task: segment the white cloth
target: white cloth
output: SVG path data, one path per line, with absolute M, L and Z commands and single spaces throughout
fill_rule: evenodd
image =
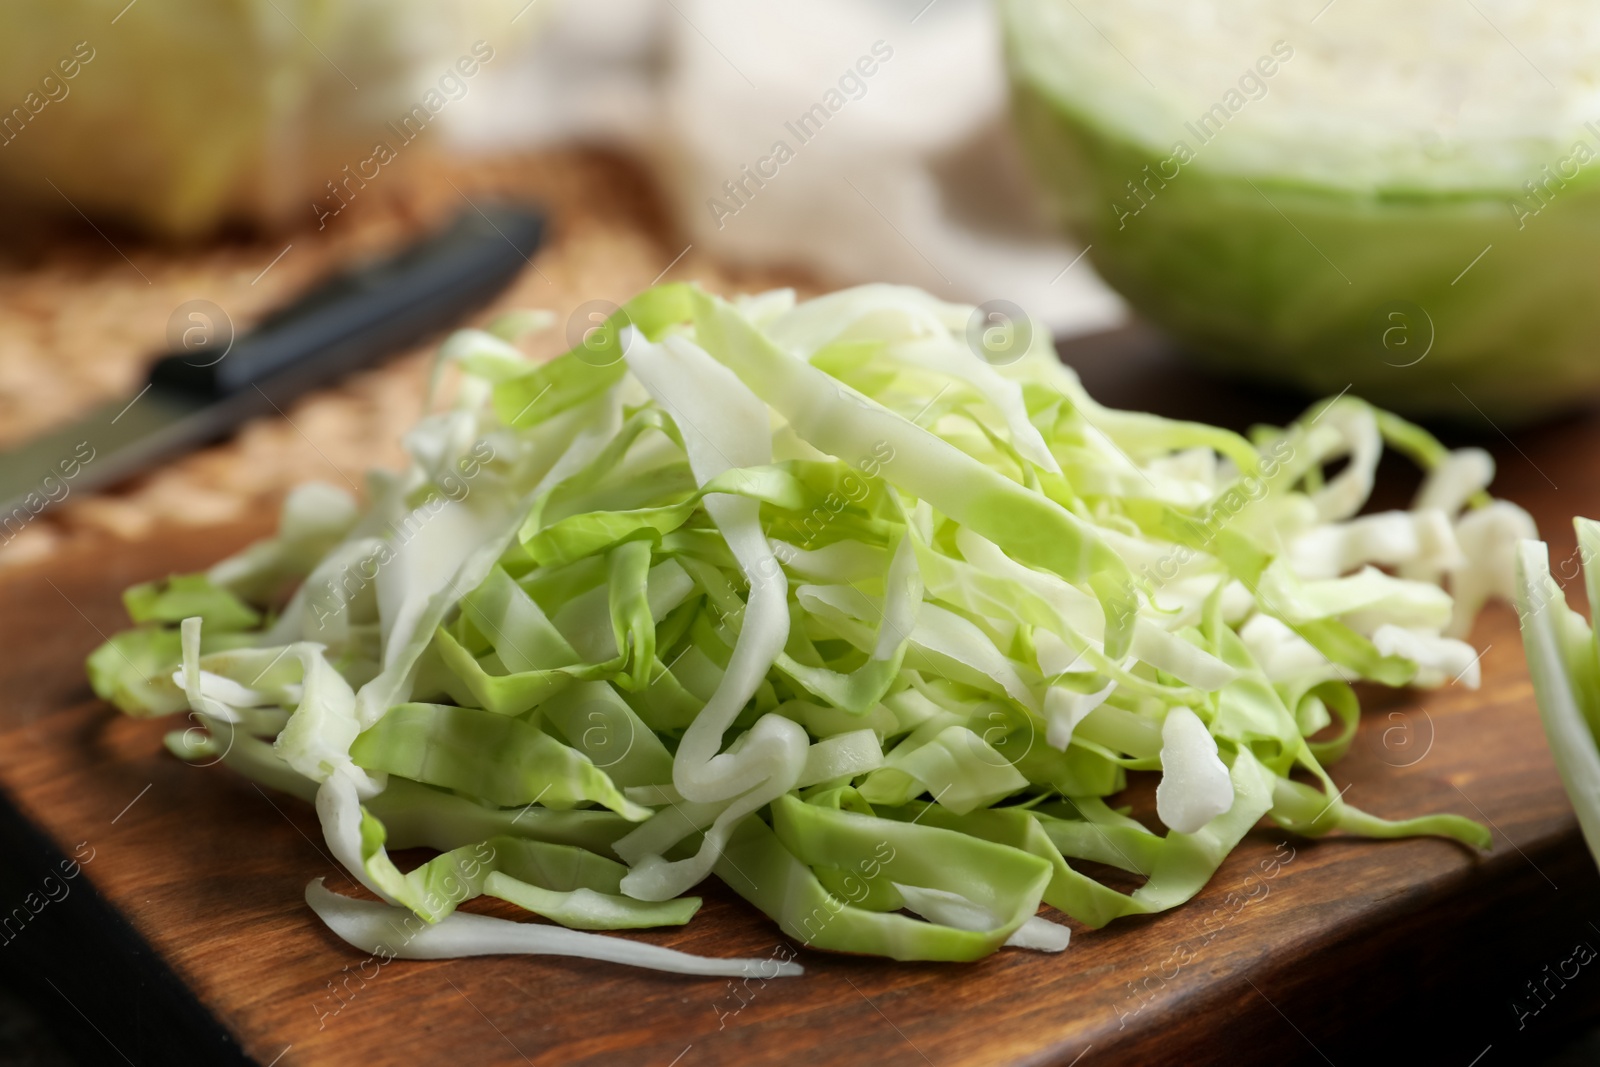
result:
M 950 300 L 1010 300 L 1057 335 L 1116 326 L 1125 309 L 1045 215 L 1010 132 L 997 18 L 987 0 L 790 0 L 753 5 L 743 0 L 581 0 L 548 11 L 544 38 L 515 63 L 488 73 L 500 79 L 494 90 L 470 98 L 452 126 L 459 144 L 472 148 L 573 140 L 624 146 L 653 163 L 682 229 L 699 252 L 737 263 L 797 266 L 815 271 L 829 284 L 888 281 L 916 284 Z

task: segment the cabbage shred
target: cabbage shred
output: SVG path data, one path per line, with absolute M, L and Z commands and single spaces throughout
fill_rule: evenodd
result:
M 1524 649 L 1544 728 L 1559 775 L 1574 807 L 1585 842 L 1596 861 L 1600 864 L 1600 732 L 1600 649 L 1592 626 L 1568 606 L 1563 587 L 1552 574 L 1548 546 L 1530 538 L 1517 545 L 1517 604 Z M 1581 563 L 1588 603 L 1600 605 L 1600 568 L 1594 564 L 1600 549 L 1600 522 L 1582 517 L 1574 519 L 1578 547 L 1575 556 Z M 1567 569 L 1565 560 L 1559 569 L 1565 578 Z
M 330 851 L 381 903 L 308 887 L 307 902 L 348 942 L 399 957 L 550 951 L 699 974 L 739 973 L 756 961 L 704 959 L 592 932 L 687 923 L 700 903 L 687 892 L 713 873 L 809 947 L 910 959 L 973 960 L 1008 945 L 1059 952 L 1068 928 L 1038 914 L 1044 902 L 1089 928 L 1186 902 L 1263 816 L 1299 834 L 1440 835 L 1487 848 L 1486 828 L 1450 813 L 1387 822 L 1347 804 L 1323 767 L 1349 750 L 1360 713 L 1351 683 L 1476 685 L 1476 653 L 1462 640 L 1483 598 L 1510 591 L 1512 532 L 1532 530 L 1524 512 L 1484 494 L 1493 467 L 1479 451 L 1449 452 L 1421 430 L 1347 396 L 1317 405 L 1291 426 L 1249 434 L 1099 407 L 1041 337 L 1014 363 L 993 365 L 964 342 L 970 310 L 904 287 L 866 286 L 799 303 L 787 290 L 727 302 L 686 284 L 645 291 L 563 357 L 535 365 L 512 343 L 527 314 L 451 337 L 440 362 L 460 368 L 459 388 L 408 434 L 409 468 L 370 474 L 366 509 L 325 485 L 291 493 L 277 535 L 202 573 L 134 588 L 125 599 L 135 624 L 90 656 L 95 690 L 131 715 L 191 714 L 168 748 L 315 801 Z M 1428 471 L 1413 509 L 1361 516 L 1386 442 Z M 1132 771 L 1158 772 L 1153 828 L 1114 803 Z M 479 894 L 512 902 L 559 925 L 525 924 L 455 910 Z M 1144 882 L 1126 893 L 1087 874 L 1079 860 L 1119 868 Z M 388 850 L 421 846 L 439 855 L 403 872 Z

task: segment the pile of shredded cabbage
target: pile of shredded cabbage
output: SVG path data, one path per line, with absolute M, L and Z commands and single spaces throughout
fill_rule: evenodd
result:
M 128 590 L 134 623 L 89 658 L 95 690 L 133 716 L 190 712 L 197 725 L 167 736 L 173 753 L 315 801 L 330 851 L 382 904 L 308 886 L 308 903 L 347 942 L 392 957 L 552 952 L 696 974 L 741 974 L 756 961 L 703 958 L 592 931 L 686 924 L 701 902 L 686 893 L 713 873 L 807 946 L 903 959 L 974 960 L 1007 945 L 1059 952 L 1069 927 L 1038 914 L 1042 902 L 1089 927 L 1186 902 L 1263 816 L 1299 834 L 1442 835 L 1487 848 L 1485 828 L 1451 813 L 1390 822 L 1347 805 L 1323 768 L 1350 748 L 1360 712 L 1350 682 L 1476 685 L 1477 656 L 1462 639 L 1487 596 L 1510 594 L 1515 543 L 1533 529 L 1524 512 L 1484 494 L 1493 466 L 1481 450 L 1448 451 L 1419 429 L 1347 396 L 1317 405 L 1290 428 L 1235 432 L 1097 406 L 1041 336 L 1011 363 L 967 343 L 971 310 L 904 287 L 866 286 L 799 303 L 785 290 L 728 302 L 688 285 L 651 288 L 554 362 L 532 363 L 511 342 L 551 317 L 527 312 L 451 337 L 440 358 L 461 371 L 454 402 L 425 416 L 408 436 L 409 469 L 370 474 L 365 511 L 336 489 L 309 484 L 288 497 L 278 534 L 205 571 Z M 1428 471 L 1413 509 L 1361 516 L 1385 441 Z M 1112 802 L 1132 771 L 1157 772 L 1158 833 Z M 521 923 L 455 909 L 478 894 L 514 903 L 555 923 Z M 1123 869 L 1143 884 L 1129 894 L 1092 877 L 1078 860 Z M 421 846 L 439 855 L 402 872 L 387 851 Z

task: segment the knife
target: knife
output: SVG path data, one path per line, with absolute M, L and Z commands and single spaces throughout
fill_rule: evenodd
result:
M 175 454 L 228 435 L 247 419 L 280 408 L 301 393 L 322 386 L 452 325 L 501 291 L 527 263 L 543 238 L 544 217 L 529 208 L 487 205 L 463 214 L 452 225 L 385 260 L 336 276 L 267 318 L 250 333 L 235 340 L 207 326 L 205 342 L 187 344 L 156 362 L 144 387 L 132 396 L 119 398 L 73 424 L 46 433 L 12 451 L 0 453 L 0 546 L 8 542 L 37 515 L 69 495 L 116 483 Z

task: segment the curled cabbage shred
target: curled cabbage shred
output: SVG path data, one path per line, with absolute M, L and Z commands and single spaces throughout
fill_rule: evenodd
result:
M 370 475 L 364 508 L 324 485 L 291 493 L 277 534 L 204 572 L 137 587 L 126 598 L 135 623 L 89 658 L 95 689 L 130 715 L 192 714 L 167 747 L 314 802 L 330 852 L 377 900 L 341 897 L 314 883 L 306 899 L 337 934 L 366 950 L 406 956 L 557 952 L 687 973 L 799 973 L 793 961 L 702 960 L 604 932 L 688 923 L 700 904 L 688 891 L 713 874 L 807 947 L 915 960 L 975 960 L 1006 946 L 1056 952 L 1067 946 L 1063 916 L 1089 928 L 1186 902 L 1263 817 L 1300 834 L 1438 835 L 1487 848 L 1485 827 L 1450 813 L 1390 823 L 1347 804 L 1324 768 L 1349 750 L 1360 713 L 1351 684 L 1476 685 L 1470 614 L 1512 588 L 1514 535 L 1532 520 L 1484 493 L 1493 467 L 1481 451 L 1449 452 L 1420 429 L 1346 396 L 1316 405 L 1294 424 L 1244 434 L 1096 405 L 1040 336 L 1019 360 L 993 366 L 965 343 L 969 309 L 909 288 L 872 285 L 800 302 L 787 290 L 727 301 L 685 284 L 643 292 L 571 352 L 541 364 L 521 356 L 515 334 L 550 317 L 525 314 L 451 337 L 440 358 L 458 383 L 408 434 L 409 467 Z M 1413 458 L 1427 473 L 1411 510 L 1362 515 L 1386 444 Z M 456 910 L 479 895 L 510 902 L 567 930 Z M 1158 779 L 1151 811 L 1120 802 L 1132 771 Z M 1138 888 L 1112 888 L 1085 863 L 1122 868 Z M 403 871 L 389 851 L 421 847 L 437 855 Z

